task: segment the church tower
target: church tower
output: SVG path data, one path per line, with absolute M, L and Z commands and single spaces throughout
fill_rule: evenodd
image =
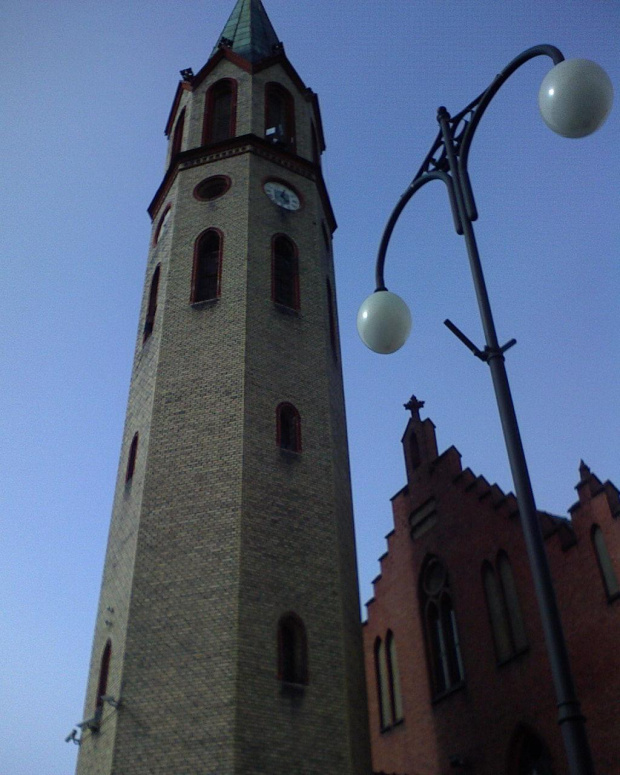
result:
M 169 142 L 164 178 L 149 208 L 153 226 L 115 498 L 95 633 L 77 772 L 82 775 L 365 775 L 370 772 L 355 552 L 331 241 L 336 225 L 320 168 L 324 143 L 318 100 L 289 62 L 260 0 L 238 0 L 211 57 L 199 72 L 183 71 L 166 127 Z

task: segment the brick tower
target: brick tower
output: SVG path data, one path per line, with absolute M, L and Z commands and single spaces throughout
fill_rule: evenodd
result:
M 324 142 L 317 98 L 292 67 L 259 0 L 238 0 L 216 47 L 200 72 L 183 71 L 166 128 L 169 142 L 165 176 L 149 208 L 153 226 L 119 471 L 94 640 L 78 765 L 78 775 L 366 775 L 370 772 L 354 540 L 331 243 L 335 223 L 320 167 Z

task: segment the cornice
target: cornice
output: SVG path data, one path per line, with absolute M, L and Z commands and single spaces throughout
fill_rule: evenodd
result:
M 320 166 L 301 157 L 275 148 L 269 141 L 252 134 L 248 134 L 206 146 L 203 146 L 180 153 L 166 172 L 164 178 L 147 210 L 152 220 L 154 220 L 179 172 L 193 167 L 200 166 L 247 153 L 253 153 L 286 170 L 302 176 L 314 182 L 317 187 L 325 208 L 331 230 L 335 231 L 337 225 L 323 178 Z

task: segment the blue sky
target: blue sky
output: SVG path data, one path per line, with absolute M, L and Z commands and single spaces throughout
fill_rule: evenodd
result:
M 73 771 L 77 748 L 62 741 L 81 716 L 127 394 L 150 229 L 146 208 L 162 177 L 166 147 L 163 132 L 180 69 L 204 64 L 232 9 L 233 0 L 54 1 L 25 0 L 6 9 L 0 35 L 3 193 L 1 245 L 0 387 L 4 409 L 0 422 L 2 553 L 3 564 L 0 693 L 0 773 L 11 775 L 65 775 Z M 408 417 L 402 405 L 414 391 L 435 423 L 441 450 L 454 443 L 471 469 L 507 490 L 512 488 L 488 372 L 441 324 L 448 316 L 478 344 L 483 344 L 462 240 L 455 235 L 443 186 L 428 186 L 414 198 L 397 227 L 388 257 L 386 281 L 411 304 L 414 326 L 410 342 L 393 357 L 374 356 L 357 338 L 354 319 L 361 300 L 373 289 L 374 255 L 387 217 L 429 149 L 436 132 L 435 110 L 442 104 L 455 114 L 488 85 L 494 74 L 523 49 L 542 42 L 556 44 L 566 55 L 596 59 L 608 72 L 618 91 L 620 6 L 613 0 L 505 0 L 265 1 L 267 11 L 294 67 L 319 95 L 327 143 L 323 167 L 339 226 L 334 242 L 362 595 L 367 600 L 391 524 L 390 497 L 405 483 L 400 439 Z M 535 97 L 551 61 L 540 58 L 521 68 L 498 95 L 478 130 L 469 163 L 480 212 L 477 234 L 501 341 L 519 340 L 508 356 L 508 366 L 538 506 L 562 515 L 573 502 L 581 457 L 600 477 L 620 484 L 618 382 L 619 221 L 618 204 L 620 110 L 616 109 L 599 133 L 580 141 L 554 136 L 539 119 Z

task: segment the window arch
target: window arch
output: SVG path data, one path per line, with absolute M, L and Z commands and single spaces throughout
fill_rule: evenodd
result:
M 274 302 L 290 309 L 298 310 L 300 306 L 299 291 L 299 264 L 296 244 L 285 235 L 276 235 L 272 241 L 272 297 Z
M 497 662 L 503 662 L 510 658 L 512 651 L 511 641 L 507 617 L 496 575 L 491 563 L 485 561 L 482 570 L 482 578 L 486 601 L 496 654 Z
M 498 553 L 497 565 L 498 573 L 505 604 L 511 635 L 513 650 L 515 654 L 520 653 L 523 649 L 527 647 L 528 642 L 514 577 L 511 565 L 507 555 L 503 550 Z
M 382 730 L 390 727 L 392 723 L 391 706 L 385 644 L 378 636 L 375 641 L 374 649 L 375 671 L 377 683 L 377 689 L 380 727 Z
M 281 403 L 277 408 L 276 413 L 277 431 L 276 429 L 277 444 L 281 449 L 294 452 L 301 452 L 301 419 L 298 411 L 291 403 Z
M 527 637 L 521 611 L 514 577 L 509 560 L 505 552 L 499 551 L 497 561 L 497 573 L 489 561 L 484 562 L 482 568 L 482 579 L 497 659 L 500 664 L 510 659 L 523 651 L 527 646 Z
M 415 431 L 411 431 L 408 441 L 410 468 L 413 470 L 419 467 L 421 463 L 421 458 L 418 437 Z
M 170 160 L 172 164 L 177 154 L 181 151 L 182 147 L 185 117 L 185 108 L 183 108 L 175 126 L 173 137 Z
M 280 84 L 272 82 L 267 84 L 265 88 L 265 135 L 268 140 L 286 149 L 295 151 L 295 117 L 294 100 L 289 91 Z
M 607 596 L 610 601 L 620 596 L 620 587 L 610 554 L 609 554 L 601 528 L 596 524 L 591 527 L 591 537 L 592 543 Z
M 161 217 L 157 226 L 153 240 L 153 244 L 157 245 L 159 241 L 165 234 L 168 226 L 171 213 L 171 204 L 168 204 Z
M 395 724 L 403 719 L 402 697 L 400 683 L 400 677 L 397 658 L 395 639 L 391 630 L 388 630 L 386 637 L 386 650 L 388 679 L 389 685 L 392 719 Z
M 215 299 L 220 296 L 221 261 L 223 240 L 220 232 L 215 229 L 209 229 L 200 235 L 195 244 L 191 294 L 190 301 L 194 303 Z
M 317 134 L 314 123 L 311 123 L 311 130 L 312 150 L 313 160 L 316 164 L 320 164 L 321 158 L 321 153 L 319 148 L 319 144 Z
M 100 717 L 103 709 L 103 698 L 107 692 L 107 687 L 112 648 L 110 639 L 108 639 L 104 648 L 101 659 L 100 666 L 95 707 L 96 716 Z
M 429 557 L 423 567 L 420 580 L 420 591 L 427 651 L 433 694 L 437 696 L 461 684 L 464 680 L 464 671 L 460 648 L 456 618 L 451 596 L 447 571 L 443 563 L 437 557 Z
M 237 82 L 233 79 L 227 78 L 216 82 L 208 90 L 205 101 L 205 114 L 203 128 L 203 144 L 222 141 L 235 136 L 236 126 Z
M 277 637 L 278 649 L 278 679 L 285 683 L 298 684 L 304 685 L 308 683 L 308 655 L 306 630 L 302 620 L 294 613 L 289 613 L 282 616 L 278 623 Z
M 126 469 L 125 482 L 129 483 L 133 477 L 135 469 L 138 448 L 139 434 L 136 432 L 133 437 L 130 447 L 128 456 L 128 460 Z
M 160 272 L 160 264 L 158 264 L 155 269 L 151 282 L 148 304 L 145 320 L 143 334 L 143 344 L 149 338 L 153 330 L 157 306 L 157 302 Z
M 544 741 L 530 728 L 520 725 L 513 735 L 509 749 L 507 772 L 511 775 L 553 775 L 551 755 Z

